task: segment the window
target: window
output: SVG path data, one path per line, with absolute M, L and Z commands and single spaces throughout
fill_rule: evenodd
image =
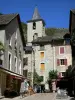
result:
M 15 39 L 15 49 L 17 49 L 17 41 Z
M 0 66 L 1 66 L 3 62 L 1 58 L 0 61 Z
M 9 46 L 11 46 L 12 38 L 10 36 L 9 41 Z
M 15 56 L 17 57 L 17 41 L 15 39 L 15 44 L 14 48 L 15 52 Z
M 37 23 L 33 22 L 33 29 L 36 29 L 36 24 Z
M 22 59 L 21 52 L 21 46 L 19 46 L 19 55 L 20 61 Z
M 43 58 L 44 58 L 44 52 L 40 52 L 40 57 Z
M 62 72 L 62 76 L 65 76 L 65 72 Z
M 23 74 L 27 79 L 27 76 L 28 70 L 23 70 Z
M 9 62 L 7 63 L 9 63 L 8 68 L 10 71 L 11 69 L 11 52 L 10 54 L 9 52 L 8 57 Z
M 21 60 L 19 60 L 19 74 L 21 74 Z
M 67 59 L 57 59 L 57 66 L 62 65 L 67 65 Z
M 17 57 L 14 57 L 15 67 L 14 71 L 15 70 L 16 73 L 17 71 Z
M 40 45 L 40 50 L 44 50 L 44 45 Z
M 60 59 L 60 65 L 65 65 L 64 59 Z
M 23 63 L 24 67 L 26 65 L 28 65 L 28 57 L 24 58 L 23 59 Z
M 45 64 L 43 63 L 41 63 L 40 68 L 41 70 L 45 70 Z
M 17 39 L 17 32 L 15 32 L 15 39 Z
M 38 33 L 34 33 L 33 40 L 38 38 Z
M 21 46 L 19 46 L 19 52 L 21 52 Z
M 60 47 L 60 54 L 64 54 L 64 47 Z

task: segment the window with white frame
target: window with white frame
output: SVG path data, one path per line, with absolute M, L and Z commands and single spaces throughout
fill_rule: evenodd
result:
M 21 60 L 19 60 L 19 74 L 21 74 Z
M 60 59 L 60 65 L 65 65 L 65 60 L 64 59 Z
M 15 68 L 14 69 L 17 74 L 17 57 L 15 55 L 14 59 L 15 67 L 14 65 Z
M 17 39 L 17 32 L 15 32 L 15 39 Z
M 29 65 L 28 64 L 28 57 L 24 58 L 23 59 L 23 66 Z
M 67 63 L 67 59 L 57 59 L 57 66 L 61 65 L 65 65 L 66 67 Z
M 28 70 L 23 70 L 23 74 L 27 79 Z
M 8 69 L 11 70 L 11 66 L 12 56 L 10 52 L 8 52 Z
M 11 36 L 9 39 L 9 46 L 11 46 L 12 40 Z
M 17 48 L 17 40 L 15 40 L 15 48 Z
M 21 48 L 21 44 L 19 47 L 19 57 L 21 61 L 22 58 Z
M 19 47 L 19 52 L 21 52 L 21 44 Z

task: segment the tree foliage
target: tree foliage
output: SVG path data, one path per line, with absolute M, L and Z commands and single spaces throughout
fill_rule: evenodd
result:
M 75 27 L 72 31 L 71 38 L 71 43 L 74 47 L 75 45 Z
M 4 51 L 4 47 L 2 42 L 0 40 L 0 52 L 1 50 Z
M 68 29 L 62 28 L 46 28 L 45 31 L 46 35 L 50 36 L 57 35 L 55 34 L 60 35 L 58 33 L 62 34 L 62 35 L 67 33 L 68 31 Z M 27 42 L 27 24 L 23 22 L 21 22 L 22 27 L 25 39 Z
M 43 81 L 42 77 L 38 75 L 35 69 L 34 68 L 33 79 L 33 84 L 39 84 Z
M 60 28 L 46 28 L 45 31 L 46 35 L 51 36 L 62 34 L 62 35 L 68 33 L 68 29 Z
M 2 42 L 0 40 L 0 56 L 3 54 L 4 50 L 4 46 Z
M 57 77 L 57 70 L 50 70 L 49 75 L 49 80 L 56 79 L 57 79 L 58 75 Z
M 47 36 L 48 35 L 50 36 L 54 35 L 55 31 L 56 33 L 56 28 L 46 28 L 45 32 Z
M 0 15 L 3 15 L 1 12 Z
M 23 32 L 25 40 L 26 42 L 27 40 L 27 25 L 23 22 L 21 22 Z
M 67 78 L 71 78 L 75 76 L 75 66 L 70 66 L 72 65 L 68 66 L 68 68 L 65 73 L 65 77 Z

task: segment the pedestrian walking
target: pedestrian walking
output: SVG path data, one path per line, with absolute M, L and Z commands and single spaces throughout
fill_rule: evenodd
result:
M 52 90 L 55 94 L 56 90 L 56 85 L 55 81 L 52 81 Z
M 20 89 L 20 93 L 21 97 L 24 97 L 25 95 L 25 86 L 24 81 L 22 81 Z

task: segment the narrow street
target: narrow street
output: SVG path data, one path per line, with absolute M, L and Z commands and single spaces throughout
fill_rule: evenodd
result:
M 13 98 L 12 99 L 12 100 L 71 100 L 75 100 L 75 99 L 72 99 L 69 97 L 65 99 L 56 99 L 56 93 L 39 93 L 41 94 L 36 94 L 26 97 L 22 98 L 21 96 Z M 11 100 L 11 99 L 12 98 L 4 98 L 2 99 L 0 100 Z

